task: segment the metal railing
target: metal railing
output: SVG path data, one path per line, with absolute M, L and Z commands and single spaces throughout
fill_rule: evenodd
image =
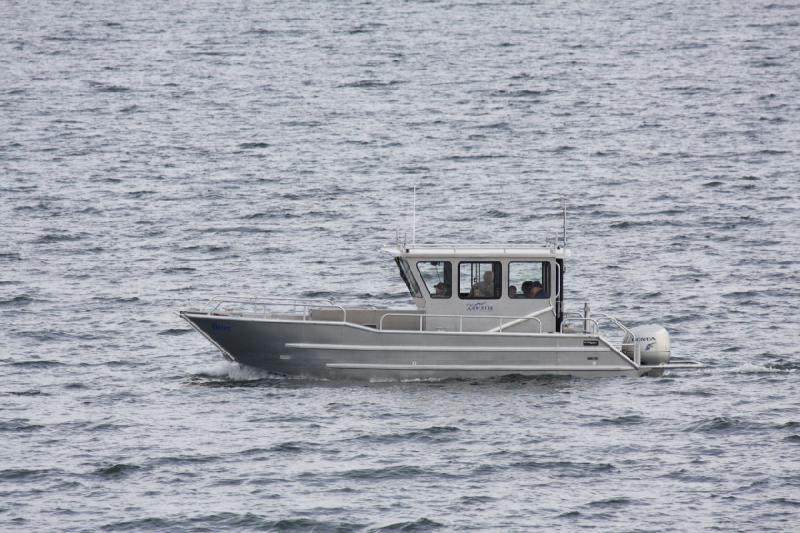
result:
M 542 323 L 539 318 L 530 316 L 517 316 L 473 315 L 437 314 L 393 313 L 387 313 L 382 315 L 379 321 L 379 330 L 384 331 L 383 322 L 388 317 L 411 317 L 416 316 L 418 319 L 418 327 L 417 331 L 424 331 L 423 326 L 425 319 L 436 318 L 449 318 L 458 319 L 458 328 L 457 332 L 463 332 L 464 319 L 471 320 L 497 320 L 498 326 L 490 330 L 476 330 L 485 333 L 502 333 L 506 327 L 515 326 L 525 321 L 532 320 L 538 322 L 538 333 L 542 333 Z M 510 323 L 504 323 L 503 320 L 508 320 Z M 454 333 L 457 330 L 453 329 Z
M 583 313 L 575 311 L 564 313 L 560 329 L 560 333 L 564 333 L 565 325 L 576 322 L 582 322 L 582 332 L 586 334 L 600 335 L 600 323 L 607 323 L 614 326 L 619 329 L 624 333 L 623 341 L 618 344 L 618 350 L 624 353 L 625 347 L 631 347 L 633 352 L 633 361 L 638 367 L 641 363 L 641 348 L 633 332 L 618 319 L 616 317 L 603 313 L 587 316 Z M 630 336 L 632 342 L 624 342 L 625 337 Z
M 243 315 L 245 311 L 238 308 L 230 308 L 229 305 L 244 306 L 251 311 L 247 314 L 265 318 L 269 318 L 275 315 L 274 307 L 284 308 L 286 313 L 298 314 L 302 316 L 303 321 L 309 320 L 312 309 L 332 309 L 342 312 L 342 322 L 347 322 L 347 310 L 343 306 L 336 304 L 331 300 L 323 300 L 288 298 L 272 298 L 266 299 L 239 297 L 214 297 L 209 302 L 209 314 L 236 314 Z

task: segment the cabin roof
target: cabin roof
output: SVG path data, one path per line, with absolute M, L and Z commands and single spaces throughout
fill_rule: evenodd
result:
M 383 251 L 397 257 L 470 258 L 493 258 L 497 259 L 512 258 L 542 257 L 563 259 L 571 255 L 568 249 L 561 247 L 537 247 L 526 245 L 453 245 L 447 244 L 435 245 L 394 244 L 383 247 Z

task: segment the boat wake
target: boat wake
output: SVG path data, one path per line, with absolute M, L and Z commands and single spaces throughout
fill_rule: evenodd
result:
M 218 378 L 237 382 L 252 381 L 259 381 L 267 379 L 286 379 L 258 368 L 252 367 L 229 361 L 221 361 L 212 365 L 197 368 L 190 370 L 190 374 L 195 377 Z
M 731 372 L 739 374 L 753 374 L 776 373 L 791 373 L 796 371 L 796 369 L 790 368 L 783 368 L 771 366 L 761 365 L 749 362 L 743 364 L 730 369 Z

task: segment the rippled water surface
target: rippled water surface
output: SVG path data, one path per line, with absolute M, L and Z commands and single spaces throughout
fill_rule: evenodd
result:
M 0 530 L 530 530 L 793 530 L 800 521 L 799 306 L 800 5 L 793 1 L 620 3 L 522 2 L 68 2 L 0 2 L 0 362 Z M 557 202 L 563 195 L 570 204 L 568 295 L 576 309 L 586 300 L 630 324 L 663 323 L 672 333 L 673 355 L 703 361 L 709 368 L 640 379 L 533 379 L 359 384 L 287 380 L 230 364 L 176 316 L 176 311 L 219 294 L 332 297 L 341 302 L 410 305 L 392 264 L 378 247 L 411 230 L 411 190 L 417 186 L 417 241 L 538 243 L 561 229 Z

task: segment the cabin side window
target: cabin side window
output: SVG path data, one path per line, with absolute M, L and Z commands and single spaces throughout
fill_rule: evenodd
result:
M 510 298 L 522 298 L 545 299 L 550 297 L 550 263 L 546 261 L 515 261 L 509 263 L 508 294 Z
M 403 259 L 396 257 L 395 260 L 400 270 L 400 274 L 408 289 L 413 298 L 421 298 L 421 294 L 417 283 L 407 262 Z
M 425 286 L 431 298 L 449 298 L 452 293 L 452 264 L 448 261 L 421 261 L 417 263 L 417 268 Z
M 459 297 L 462 299 L 497 299 L 501 297 L 502 277 L 502 267 L 500 262 L 461 262 L 459 265 Z

